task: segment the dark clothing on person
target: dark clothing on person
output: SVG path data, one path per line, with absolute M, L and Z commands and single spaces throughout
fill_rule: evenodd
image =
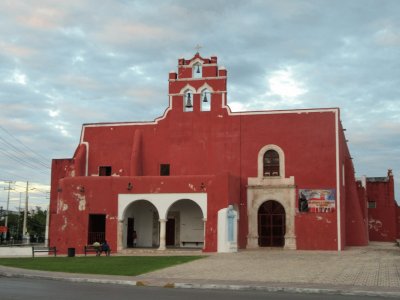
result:
M 104 252 L 107 256 L 111 256 L 110 255 L 111 250 L 109 245 L 108 245 L 106 241 L 103 244 L 102 242 L 101 248 L 101 252 Z

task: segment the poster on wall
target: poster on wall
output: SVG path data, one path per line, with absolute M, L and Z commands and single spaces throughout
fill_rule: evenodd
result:
M 336 196 L 335 189 L 299 189 L 299 211 L 304 212 L 315 212 L 313 213 L 322 212 L 333 212 L 335 209 L 335 202 Z

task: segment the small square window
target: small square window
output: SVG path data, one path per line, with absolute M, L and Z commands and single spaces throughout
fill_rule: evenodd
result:
M 99 169 L 99 176 L 111 176 L 112 170 L 111 166 L 100 166 Z
M 168 164 L 160 164 L 160 176 L 169 176 L 170 174 L 170 165 Z
M 368 201 L 368 208 L 376 208 L 376 202 L 374 201 Z

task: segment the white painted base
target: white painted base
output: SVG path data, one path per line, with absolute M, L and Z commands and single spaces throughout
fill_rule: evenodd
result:
M 237 252 L 238 248 L 237 243 L 237 217 L 238 215 L 231 205 L 227 208 L 225 208 L 218 211 L 218 244 L 217 251 L 223 253 Z M 231 225 L 229 225 L 229 219 L 228 221 L 229 215 L 231 219 L 232 217 Z M 232 234 L 231 239 L 229 238 L 229 234 Z M 229 226 L 233 227 L 229 229 Z M 233 232 L 229 232 L 231 229 Z

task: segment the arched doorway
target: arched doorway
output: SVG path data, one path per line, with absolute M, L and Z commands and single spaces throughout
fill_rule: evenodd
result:
M 175 247 L 203 248 L 204 243 L 204 219 L 202 211 L 199 205 L 195 202 L 189 199 L 182 199 L 173 203 L 168 209 L 166 227 L 166 246 Z
M 283 247 L 285 243 L 285 237 L 286 229 L 285 225 L 286 219 L 284 207 L 277 201 L 270 200 L 265 202 L 259 207 L 258 214 L 258 241 L 260 247 Z
M 136 247 L 145 248 L 155 248 L 159 246 L 159 215 L 156 207 L 150 202 L 146 200 L 138 200 L 133 202 L 126 208 L 123 229 L 123 247 L 126 248 Z M 137 237 L 134 244 L 134 236 L 133 231 Z

